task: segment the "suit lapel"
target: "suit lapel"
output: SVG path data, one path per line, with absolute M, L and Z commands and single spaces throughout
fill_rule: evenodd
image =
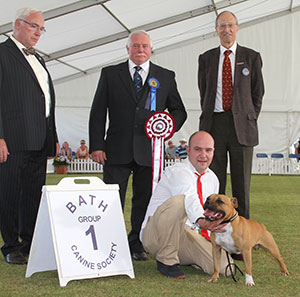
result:
M 39 82 L 31 66 L 26 59 L 14 42 L 9 38 L 8 38 L 6 42 L 8 49 L 14 56 L 24 67 L 30 74 L 37 85 L 41 90 L 43 93 L 43 90 L 42 90 Z M 51 106 L 51 111 L 54 106 L 55 102 L 54 101 L 54 88 L 53 83 L 51 79 L 51 77 L 48 71 L 42 58 L 42 57 L 37 54 L 35 54 L 36 57 L 46 71 L 48 75 L 48 78 L 50 90 Z
M 245 67 L 244 62 L 244 58 L 241 47 L 238 45 L 237 44 L 236 54 L 235 65 L 234 82 L 234 89 L 238 84 L 241 78 L 241 73 L 242 73 L 241 69 L 243 69 Z M 233 89 L 233 94 L 235 93 Z
M 214 85 L 214 90 L 218 89 L 217 88 L 218 75 L 219 69 L 220 50 L 220 47 L 218 47 L 212 52 L 213 56 L 211 60 L 211 61 L 208 62 L 212 64 L 212 69 L 213 69 L 212 73 L 212 77 Z
M 151 109 L 151 105 L 150 88 L 149 83 L 148 83 L 150 78 L 154 78 L 157 79 L 160 84 L 162 83 L 160 80 L 160 74 L 159 69 L 156 65 L 151 62 L 150 63 L 149 72 L 145 82 L 145 85 L 143 89 L 143 95 L 140 101 L 141 105 L 144 106 L 145 109 L 149 110 Z M 159 94 L 160 96 L 159 87 L 156 92 L 156 101 L 159 101 Z
M 122 82 L 124 86 L 126 91 L 130 94 L 130 96 L 134 101 L 136 103 L 138 102 L 135 90 L 134 91 L 134 86 L 131 75 L 130 74 L 128 66 L 128 61 L 125 62 L 121 64 L 120 63 L 119 75 L 120 79 Z
M 40 85 L 34 72 L 32 68 L 24 56 L 14 42 L 9 38 L 8 40 L 7 38 L 6 44 L 8 48 L 8 49 L 14 56 L 24 67 L 30 74 L 38 85 L 40 86 Z

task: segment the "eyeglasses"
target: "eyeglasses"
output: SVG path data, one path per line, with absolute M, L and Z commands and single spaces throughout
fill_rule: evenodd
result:
M 34 23 L 31 23 L 23 19 L 18 19 L 21 21 L 27 24 L 28 24 L 31 29 L 36 31 L 40 30 L 43 35 L 46 31 L 45 27 L 41 27 L 38 25 Z
M 238 24 L 234 23 L 223 23 L 221 24 L 217 24 L 217 28 L 218 27 L 222 30 L 224 30 L 228 25 L 229 29 L 231 29 L 236 25 Z

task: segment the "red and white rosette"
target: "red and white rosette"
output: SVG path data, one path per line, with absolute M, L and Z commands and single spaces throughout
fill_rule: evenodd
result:
M 164 141 L 172 137 L 175 131 L 176 126 L 175 125 L 175 121 L 172 115 L 166 112 L 158 111 L 150 115 L 146 121 L 145 126 L 145 132 L 148 138 L 151 139 L 152 145 L 152 193 L 160 179 L 163 170 L 164 160 Z

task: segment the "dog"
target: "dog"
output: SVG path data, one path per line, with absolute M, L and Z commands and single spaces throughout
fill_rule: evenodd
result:
M 237 199 L 217 194 L 213 194 L 207 198 L 204 207 L 204 218 L 210 221 L 218 220 L 222 219 L 221 225 L 227 223 L 223 229 L 227 231 L 223 233 L 212 232 L 210 238 L 213 246 L 212 251 L 214 266 L 214 273 L 208 282 L 216 282 L 219 277 L 220 268 L 221 248 L 222 248 L 229 253 L 242 254 L 245 266 L 245 284 L 248 286 L 255 286 L 252 276 L 252 248 L 257 248 L 261 246 L 268 250 L 275 258 L 279 263 L 282 275 L 290 275 L 280 253 L 276 243 L 272 235 L 268 232 L 263 224 L 253 220 L 248 220 L 241 216 L 239 216 L 237 211 L 238 203 Z

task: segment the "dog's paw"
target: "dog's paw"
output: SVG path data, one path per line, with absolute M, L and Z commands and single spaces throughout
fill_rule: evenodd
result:
M 219 277 L 219 273 L 218 272 L 214 272 L 211 276 L 211 278 L 207 281 L 212 283 L 216 282 L 217 282 L 217 281 Z
M 288 276 L 289 274 L 290 273 L 286 270 L 287 271 L 281 271 L 281 275 L 284 276 Z
M 255 286 L 255 284 L 251 275 L 246 274 L 245 283 L 245 285 L 250 286 Z

